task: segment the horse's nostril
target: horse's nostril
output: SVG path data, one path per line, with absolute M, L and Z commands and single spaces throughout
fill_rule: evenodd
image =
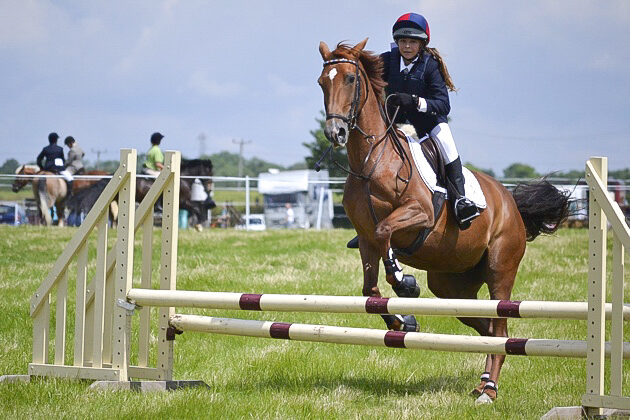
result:
M 338 137 L 342 139 L 344 139 L 346 136 L 346 130 L 343 128 L 339 128 Z

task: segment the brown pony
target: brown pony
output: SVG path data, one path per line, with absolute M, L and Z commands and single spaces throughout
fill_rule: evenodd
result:
M 350 174 L 345 183 L 343 205 L 358 234 L 360 252 L 364 274 L 363 296 L 381 297 L 378 284 L 379 260 L 386 264 L 386 280 L 399 296 L 418 297 L 419 290 L 412 277 L 412 284 L 400 280 L 393 269 L 399 258 L 404 264 L 427 271 L 428 287 L 439 298 L 476 299 L 482 284 L 487 285 L 491 299 L 509 301 L 519 265 L 524 253 L 527 240 L 533 240 L 538 234 L 554 232 L 567 214 L 567 197 L 546 181 L 519 186 L 513 194 L 490 176 L 475 172 L 486 199 L 487 207 L 466 231 L 459 230 L 450 206 L 434 218 L 431 192 L 408 160 L 411 155 L 406 139 L 388 125 L 384 117 L 383 102 L 385 82 L 381 79 L 383 64 L 380 57 L 364 50 L 368 38 L 353 47 L 340 43 L 332 53 L 323 41 L 318 48 L 325 64 L 318 81 L 323 91 L 326 114 L 325 135 L 335 147 L 347 147 Z M 482 382 L 473 391 L 479 402 L 492 402 L 497 396 L 496 386 L 505 355 L 487 355 Z M 508 337 L 507 319 L 458 318 L 461 322 L 473 328 L 482 336 Z M 389 329 L 410 331 L 416 324 L 412 316 L 383 315 Z M 421 247 L 410 254 L 394 254 L 394 250 L 409 247 L 424 228 L 430 231 Z
M 26 185 L 32 181 L 34 197 L 45 222 L 49 227 L 52 223 L 52 219 L 50 215 L 50 208 L 55 205 L 59 219 L 59 226 L 63 226 L 63 221 L 65 205 L 65 200 L 67 193 L 67 184 L 63 178 L 49 178 L 21 177 L 18 175 L 55 175 L 54 173 L 45 171 L 40 171 L 36 165 L 21 165 L 16 171 L 17 176 L 14 180 L 12 187 L 12 192 L 18 192 Z M 72 192 L 74 194 L 83 189 L 98 182 L 101 179 L 96 178 L 92 179 L 76 179 L 73 184 Z M 106 171 L 95 170 L 77 174 L 77 176 L 84 175 L 108 175 Z M 47 182 L 39 182 L 43 180 Z

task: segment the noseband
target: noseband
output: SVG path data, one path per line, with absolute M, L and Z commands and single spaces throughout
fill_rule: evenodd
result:
M 339 114 L 330 113 L 326 112 L 326 121 L 335 118 L 340 119 L 349 125 L 349 129 L 352 130 L 357 127 L 356 122 L 360 111 L 359 108 L 359 103 L 361 96 L 360 69 L 358 61 L 342 58 L 325 61 L 323 67 L 340 63 L 347 63 L 355 65 L 355 82 L 353 100 L 350 109 L 349 114 L 346 116 Z

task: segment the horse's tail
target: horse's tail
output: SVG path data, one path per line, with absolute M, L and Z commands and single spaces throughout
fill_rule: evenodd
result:
M 527 183 L 519 183 L 513 191 L 512 194 L 518 209 L 526 228 L 527 237 L 527 241 L 533 241 L 540 233 L 547 234 L 554 233 L 569 216 L 569 203 L 570 193 L 560 191 L 544 178 L 540 180 Z

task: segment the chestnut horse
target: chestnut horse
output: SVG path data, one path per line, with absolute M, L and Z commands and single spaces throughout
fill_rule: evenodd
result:
M 363 296 L 381 297 L 378 285 L 379 259 L 386 265 L 386 280 L 399 296 L 418 297 L 419 290 L 412 277 L 409 285 L 407 276 L 401 281 L 398 260 L 410 266 L 427 271 L 428 287 L 438 298 L 461 299 L 475 299 L 483 283 L 487 285 L 491 299 L 509 301 L 519 265 L 525 251 L 526 240 L 532 240 L 541 233 L 553 233 L 567 214 L 567 197 L 546 181 L 522 185 L 512 193 L 490 176 L 474 171 L 486 198 L 487 207 L 467 230 L 460 231 L 449 204 L 446 210 L 434 217 L 431 192 L 418 174 L 409 158 L 411 154 L 406 138 L 385 122 L 383 103 L 385 83 L 382 79 L 383 64 L 380 57 L 364 50 L 368 38 L 352 47 L 340 43 L 332 53 L 323 41 L 318 48 L 324 61 L 323 70 L 318 80 L 323 91 L 326 114 L 325 135 L 335 147 L 347 147 L 350 171 L 344 187 L 343 205 L 358 234 L 360 252 L 364 275 Z M 492 402 L 497 396 L 496 386 L 505 355 L 487 355 L 482 382 L 472 391 L 480 403 Z M 507 319 L 457 318 L 483 336 L 508 337 Z M 413 316 L 383 315 L 389 329 L 408 331 L 416 328 Z M 409 247 L 423 229 L 431 230 L 421 247 L 410 254 L 395 254 L 395 249 Z

